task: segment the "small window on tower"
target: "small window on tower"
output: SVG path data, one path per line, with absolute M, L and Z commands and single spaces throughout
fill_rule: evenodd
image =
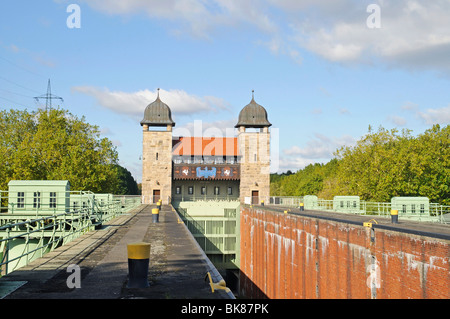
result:
M 157 152 L 156 155 L 156 161 L 158 161 L 159 154 Z

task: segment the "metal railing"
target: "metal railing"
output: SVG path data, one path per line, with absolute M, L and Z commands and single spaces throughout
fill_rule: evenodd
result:
M 93 229 L 95 226 L 89 212 L 70 212 L 23 220 L 24 216 L 15 216 L 17 222 L 13 222 L 14 216 L 0 216 L 3 223 L 6 219 L 9 222 L 0 227 L 0 275 L 5 275 L 39 257 L 41 257 L 46 253 L 78 237 L 84 233 Z
M 114 196 L 110 194 L 95 194 L 91 192 L 65 192 L 64 196 L 47 193 L 32 192 L 28 193 L 24 192 L 17 193 L 10 197 L 7 191 L 0 191 L 0 198 L 0 276 L 7 274 L 27 264 L 37 258 L 41 257 L 46 253 L 69 242 L 87 232 L 93 230 L 108 221 L 127 211 L 136 207 L 141 204 L 141 196 Z
M 335 200 L 327 200 L 318 198 L 315 202 L 308 207 L 305 204 L 305 209 L 355 214 L 380 216 L 385 217 L 390 217 L 392 206 L 392 204 L 388 202 L 374 202 L 359 200 L 355 207 L 341 207 L 337 205 Z M 429 208 L 423 211 L 407 209 L 398 211 L 399 218 L 403 218 L 418 221 L 435 222 L 445 224 L 450 224 L 450 206 L 442 205 L 435 203 L 429 203 Z M 299 207 L 299 205 L 306 203 L 303 196 L 296 197 L 274 196 L 263 198 L 258 196 L 257 200 L 260 205 L 264 200 L 264 204 L 292 207 Z M 251 202 L 255 203 L 257 199 L 253 198 Z

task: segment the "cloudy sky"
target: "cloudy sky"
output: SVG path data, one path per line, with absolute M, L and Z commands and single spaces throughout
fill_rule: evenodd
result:
M 153 101 L 159 87 L 161 99 L 171 107 L 177 133 L 232 132 L 240 110 L 250 102 L 253 89 L 257 102 L 267 109 L 272 128 L 273 171 L 297 170 L 311 163 L 328 161 L 339 146 L 352 144 L 366 134 L 369 126 L 412 130 L 417 135 L 436 124 L 450 124 L 450 0 L 229 0 L 69 0 L 15 0 L 0 3 L 0 109 L 16 108 L 34 110 L 41 105 L 32 98 L 46 93 L 49 77 L 52 84 L 52 93 L 65 98 L 62 107 L 100 127 L 103 136 L 108 137 L 117 147 L 121 164 L 131 171 L 137 180 L 141 179 L 142 130 L 139 124 L 146 106 Z

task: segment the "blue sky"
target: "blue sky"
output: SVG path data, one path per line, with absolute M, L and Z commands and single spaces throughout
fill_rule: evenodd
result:
M 51 79 L 52 93 L 65 98 L 61 107 L 100 127 L 103 136 L 109 138 L 117 147 L 121 164 L 140 182 L 141 176 L 142 132 L 139 124 L 146 106 L 155 99 L 157 88 L 161 88 L 160 98 L 171 107 L 178 132 L 202 128 L 207 135 L 209 128 L 234 128 L 240 110 L 251 101 L 251 92 L 255 89 L 255 100 L 267 109 L 272 127 L 272 150 L 277 158 L 273 171 L 297 170 L 311 163 L 326 162 L 333 157 L 333 152 L 342 145 L 352 145 L 368 132 L 368 126 L 412 130 L 414 134 L 420 134 L 436 123 L 447 125 L 450 121 L 450 0 L 372 0 L 238 0 L 173 0 L 167 1 L 147 0 L 33 1 L 3 1 L 0 5 L 0 109 L 16 108 L 34 110 L 39 106 L 32 97 L 47 93 L 47 80 Z M 69 4 L 77 4 L 80 10 L 80 28 L 68 28 L 67 20 L 73 21 L 74 11 L 66 12 Z M 367 20 L 380 23 L 369 29 Z M 366 10 L 373 3 L 378 10 Z

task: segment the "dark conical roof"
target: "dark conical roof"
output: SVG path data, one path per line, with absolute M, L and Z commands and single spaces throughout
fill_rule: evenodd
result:
M 144 119 L 140 122 L 141 126 L 145 124 L 152 126 L 165 126 L 170 125 L 175 126 L 175 122 L 171 119 L 171 111 L 168 105 L 161 101 L 159 95 L 159 88 L 158 91 L 158 95 L 156 100 L 147 106 L 144 112 Z
M 268 121 L 268 117 L 267 112 L 264 107 L 256 103 L 253 95 L 250 103 L 242 109 L 239 115 L 238 123 L 234 126 L 237 128 L 241 126 L 255 128 L 270 127 L 272 124 Z

